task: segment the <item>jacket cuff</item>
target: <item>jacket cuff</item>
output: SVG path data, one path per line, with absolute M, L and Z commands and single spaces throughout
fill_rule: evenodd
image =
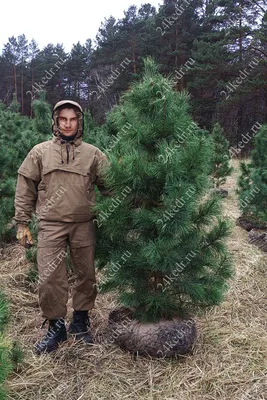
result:
M 28 226 L 29 224 L 29 222 L 25 221 L 21 221 L 14 218 L 13 217 L 13 222 L 16 228 L 17 228 L 18 225 L 23 225 Z

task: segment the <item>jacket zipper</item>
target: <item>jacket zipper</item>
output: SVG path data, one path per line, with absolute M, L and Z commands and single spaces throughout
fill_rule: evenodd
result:
M 67 156 L 67 165 L 69 162 L 69 144 L 66 144 Z

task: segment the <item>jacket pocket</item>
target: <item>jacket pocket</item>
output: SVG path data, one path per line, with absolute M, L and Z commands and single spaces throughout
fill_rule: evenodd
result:
M 95 197 L 94 186 L 91 174 L 87 173 L 74 173 L 70 171 L 62 170 L 54 170 L 52 171 L 47 171 L 43 176 L 42 182 L 39 184 L 38 191 L 38 210 L 40 218 L 53 221 L 78 222 L 91 220 L 92 214 L 91 208 L 95 205 Z

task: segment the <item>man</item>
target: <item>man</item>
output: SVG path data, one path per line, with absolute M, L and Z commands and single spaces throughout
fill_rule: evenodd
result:
M 40 307 L 45 320 L 43 326 L 49 319 L 49 326 L 46 335 L 36 346 L 37 354 L 54 351 L 62 341 L 68 340 L 64 319 L 67 312 L 68 288 L 68 276 L 65 263 L 66 248 L 69 244 L 71 260 L 77 277 L 73 289 L 73 316 L 68 330 L 76 339 L 80 339 L 89 344 L 93 343 L 89 332 L 90 322 L 88 313 L 94 306 L 96 295 L 96 284 L 94 264 L 95 238 L 95 227 L 93 221 L 92 207 L 95 203 L 95 183 L 103 194 L 111 194 L 104 188 L 101 176 L 101 170 L 107 162 L 107 158 L 98 148 L 82 141 L 83 127 L 83 112 L 81 107 L 78 103 L 68 100 L 62 100 L 55 105 L 52 116 L 52 124 L 53 136 L 52 140 L 41 143 L 33 147 L 19 168 L 15 199 L 15 219 L 17 227 L 17 238 L 22 246 L 29 247 L 34 243 L 28 225 L 31 219 L 31 212 L 35 209 L 38 220 L 38 248 L 37 257 L 39 276 L 38 294 Z

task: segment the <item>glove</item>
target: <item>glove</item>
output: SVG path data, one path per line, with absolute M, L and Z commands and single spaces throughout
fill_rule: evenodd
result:
M 20 244 L 26 248 L 28 248 L 32 247 L 34 243 L 30 230 L 28 226 L 23 224 L 18 224 L 17 227 L 17 232 L 16 237 Z

